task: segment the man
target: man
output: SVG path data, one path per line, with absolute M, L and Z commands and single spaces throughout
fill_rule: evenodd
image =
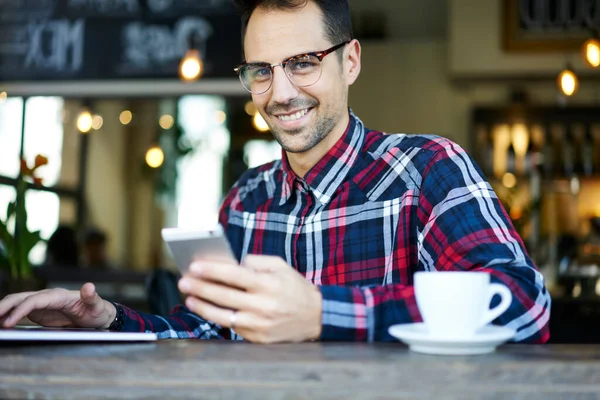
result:
M 11 326 L 25 315 L 44 325 L 69 325 L 131 331 L 154 331 L 162 338 L 240 338 L 259 343 L 316 340 L 391 340 L 388 329 L 390 325 L 421 320 L 412 285 L 413 272 L 421 270 L 476 270 L 490 273 L 493 281 L 507 285 L 513 293 L 512 307 L 494 322 L 518 330 L 514 341 L 540 343 L 547 341 L 550 298 L 541 276 L 526 253 L 522 243 L 488 183 L 461 147 L 441 137 L 412 135 L 388 135 L 368 130 L 348 108 L 348 90 L 360 73 L 361 44 L 353 39 L 347 0 L 272 1 L 242 1 L 245 61 L 236 69 L 244 86 L 251 92 L 255 104 L 284 150 L 281 160 L 247 171 L 234 186 L 223 203 L 220 220 L 242 266 L 197 261 L 179 283 L 180 290 L 187 296 L 184 307 L 177 307 L 168 320 L 144 314 L 101 300 L 90 283 L 83 286 L 80 293 L 57 290 L 17 294 L 0 302 L 0 316 L 4 316 L 4 326 Z

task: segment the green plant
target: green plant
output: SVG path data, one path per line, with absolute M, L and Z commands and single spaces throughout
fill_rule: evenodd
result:
M 32 269 L 29 259 L 29 254 L 31 250 L 37 243 L 41 241 L 40 231 L 29 232 L 27 225 L 27 214 L 25 198 L 25 193 L 30 180 L 35 186 L 41 186 L 42 183 L 41 178 L 35 176 L 35 173 L 38 168 L 48 163 L 48 159 L 42 155 L 38 155 L 35 159 L 34 166 L 29 168 L 25 160 L 21 160 L 21 171 L 16 183 L 16 200 L 8 204 L 5 221 L 0 220 L 0 268 L 8 272 L 11 278 L 16 280 L 30 278 L 32 274 Z M 13 228 L 11 233 L 11 224 Z

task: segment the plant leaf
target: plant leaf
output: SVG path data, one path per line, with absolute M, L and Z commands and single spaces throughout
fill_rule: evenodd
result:
M 5 249 L 6 253 L 10 255 L 14 250 L 14 240 L 12 236 L 9 232 L 7 227 L 1 220 L 0 222 L 0 240 L 2 243 Z
M 8 221 L 12 215 L 16 212 L 16 202 L 9 202 L 7 209 L 6 216 L 6 220 L 8 223 Z
M 23 250 L 25 254 L 29 254 L 31 250 L 37 243 L 41 241 L 41 238 L 40 231 L 31 232 L 27 231 L 24 232 L 22 244 L 23 246 L 22 252 Z

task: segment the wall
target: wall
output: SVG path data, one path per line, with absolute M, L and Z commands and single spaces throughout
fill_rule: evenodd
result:
M 126 185 L 123 192 L 126 196 L 127 230 L 128 253 L 126 259 L 128 267 L 139 270 L 145 270 L 159 262 L 161 255 L 161 246 L 160 229 L 162 225 L 162 213 L 156 203 L 153 172 L 145 164 L 145 154 L 148 148 L 154 144 L 158 130 L 158 113 L 156 101 L 152 100 L 135 101 L 131 108 L 134 118 L 128 129 L 126 137 L 126 171 L 125 175 Z
M 468 93 L 454 86 L 447 78 L 445 65 L 446 61 L 447 47 L 444 40 L 370 42 L 362 43 L 362 72 L 350 92 L 350 106 L 368 127 L 392 133 L 435 133 L 449 138 L 463 145 L 468 145 Z
M 89 138 L 88 172 L 86 189 L 87 215 L 89 224 L 102 230 L 108 235 L 108 255 L 110 259 L 119 263 L 126 258 L 127 250 L 127 224 L 125 166 L 126 150 L 126 131 L 120 123 L 118 118 L 120 113 L 124 108 L 124 101 L 94 101 L 93 112 L 103 116 L 103 125 L 101 130 L 88 132 Z
M 63 109 L 63 136 L 62 163 L 59 184 L 70 189 L 75 189 L 79 181 L 79 174 L 80 134 L 76 127 L 76 116 L 80 106 L 80 101 L 65 99 Z M 77 217 L 77 201 L 63 197 L 60 202 L 59 219 L 59 223 L 67 225 L 72 225 L 76 223 Z
M 561 105 L 600 105 L 600 81 L 583 80 L 579 90 L 572 98 L 567 99 L 559 95 L 554 77 L 531 80 L 498 79 L 480 80 L 453 80 L 447 63 L 451 52 L 448 41 L 441 39 L 426 39 L 417 41 L 404 41 L 366 42 L 362 44 L 362 73 L 350 91 L 350 105 L 367 126 L 392 133 L 398 132 L 411 133 L 436 133 L 454 140 L 472 152 L 472 141 L 469 133 L 470 113 L 475 106 L 503 106 L 508 104 L 512 90 L 524 90 L 532 104 L 553 106 Z
M 452 77 L 516 77 L 524 75 L 549 77 L 554 76 L 564 67 L 567 57 L 572 60 L 575 69 L 589 73 L 598 77 L 599 73 L 592 73 L 589 69 L 585 69 L 578 51 L 570 54 L 556 53 L 526 54 L 503 53 L 502 44 L 502 22 L 501 11 L 502 0 L 450 0 L 449 5 L 449 72 Z

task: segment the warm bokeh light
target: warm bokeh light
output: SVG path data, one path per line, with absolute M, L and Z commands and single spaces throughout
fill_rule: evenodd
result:
M 266 122 L 259 112 L 255 112 L 253 119 L 253 123 L 256 129 L 262 132 L 265 132 L 269 130 L 269 128 Z
M 92 128 L 95 130 L 100 130 L 103 125 L 103 118 L 99 115 L 94 115 L 92 118 Z
M 197 50 L 189 50 L 181 61 L 179 71 L 180 76 L 182 80 L 187 81 L 194 81 L 200 78 L 202 74 L 203 70 L 203 64 L 201 59 L 200 54 Z
M 164 114 L 166 115 L 162 115 L 159 119 L 159 124 L 162 129 L 167 130 L 172 128 L 175 122 L 173 116 L 172 116 L 168 114 Z
M 7 98 L 8 97 L 7 92 L 3 91 L 1 92 L 0 93 L 0 103 L 3 103 Z
M 217 124 L 223 124 L 226 120 L 227 116 L 225 112 L 221 110 L 216 110 L 214 116 L 215 114 L 215 120 Z
M 161 148 L 157 146 L 153 146 L 146 152 L 146 156 L 145 158 L 147 165 L 151 167 L 152 168 L 157 168 L 159 167 L 163 164 L 164 160 L 164 154 Z
M 571 69 L 567 68 L 561 72 L 558 77 L 558 86 L 560 90 L 563 94 L 567 96 L 571 96 L 576 93 L 579 85 L 578 79 L 574 72 Z
M 585 41 L 582 47 L 583 57 L 586 63 L 590 66 L 595 68 L 600 66 L 600 41 L 595 38 L 592 38 Z
M 91 113 L 86 110 L 81 112 L 78 116 L 76 123 L 77 129 L 82 133 L 87 133 L 92 129 L 93 123 L 93 119 Z
M 252 116 L 256 114 L 257 110 L 255 105 L 253 101 L 248 101 L 245 105 L 245 111 L 248 115 Z
M 507 172 L 503 175 L 502 180 L 502 184 L 507 188 L 512 188 L 516 186 L 517 180 L 515 175 Z
M 515 206 L 511 208 L 509 213 L 510 217 L 512 220 L 516 220 L 520 219 L 523 215 L 523 208 L 519 206 Z
M 127 125 L 131 122 L 133 117 L 132 112 L 128 110 L 125 110 L 120 113 L 119 120 L 123 125 Z

